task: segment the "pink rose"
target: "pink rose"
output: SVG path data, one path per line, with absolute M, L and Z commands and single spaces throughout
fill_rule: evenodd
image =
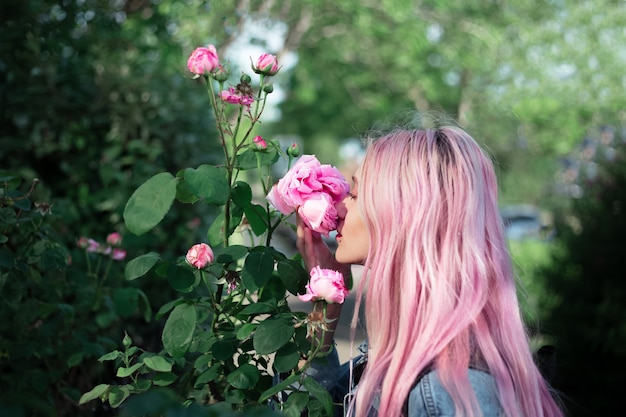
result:
M 89 245 L 89 243 L 88 238 L 84 237 L 80 237 L 77 242 L 77 247 L 81 249 L 87 249 Z
M 236 88 L 230 86 L 228 90 L 223 90 L 220 94 L 221 99 L 225 102 L 233 104 L 239 104 L 249 106 L 254 102 L 254 98 L 251 96 L 243 94 L 235 89 Z
M 125 259 L 126 255 L 126 251 L 123 249 L 115 248 L 112 253 L 111 256 L 113 260 L 115 260 L 120 261 Z
M 88 245 L 86 249 L 88 253 L 89 252 L 96 252 L 100 250 L 100 243 L 94 240 L 94 239 L 89 238 L 87 241 Z
M 267 144 L 265 140 L 260 136 L 256 136 L 253 140 L 254 147 L 258 150 L 263 150 L 267 149 Z
M 187 64 L 189 71 L 198 75 L 203 75 L 206 73 L 211 73 L 219 67 L 219 60 L 216 49 L 212 44 L 207 47 L 200 47 L 195 49 L 189 57 Z
M 191 265 L 198 269 L 202 269 L 208 264 L 212 263 L 214 258 L 213 252 L 209 245 L 203 243 L 199 243 L 191 247 L 187 253 L 186 257 L 186 261 Z
M 336 229 L 338 216 L 335 205 L 330 195 L 325 193 L 311 193 L 297 209 L 298 214 L 308 227 L 326 236 L 328 236 L 331 231 Z
M 108 235 L 106 240 L 108 244 L 113 246 L 117 246 L 121 245 L 122 241 L 122 237 L 119 233 L 115 232 Z
M 277 57 L 273 55 L 265 53 L 258 58 L 256 65 L 252 66 L 254 72 L 265 75 L 272 76 L 276 74 L 280 69 L 278 64 Z
M 272 188 L 267 196 L 267 200 L 280 212 L 287 215 L 297 210 L 304 222 L 314 230 L 325 235 L 336 228 L 337 215 L 335 204 L 343 200 L 349 191 L 349 186 L 342 174 L 335 168 L 329 165 L 323 165 L 312 155 L 304 155 L 296 163 Z
M 306 287 L 307 293 L 303 295 L 298 296 L 301 301 L 316 301 L 323 300 L 331 304 L 335 303 L 342 304 L 349 293 L 345 286 L 343 276 L 340 272 L 329 269 L 323 269 L 317 266 L 311 270 L 309 283 Z

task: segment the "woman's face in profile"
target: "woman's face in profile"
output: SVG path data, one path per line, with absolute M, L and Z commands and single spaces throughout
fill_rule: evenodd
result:
M 363 264 L 368 254 L 370 238 L 358 206 L 357 202 L 359 191 L 360 178 L 361 168 L 358 168 L 352 178 L 353 182 L 350 193 L 342 202 L 338 203 L 336 207 L 339 218 L 336 237 L 338 246 L 335 255 L 337 261 L 346 264 Z

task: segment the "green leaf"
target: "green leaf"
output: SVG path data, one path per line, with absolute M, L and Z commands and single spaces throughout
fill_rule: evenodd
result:
M 225 248 L 221 247 L 214 249 L 215 262 L 220 263 L 228 264 L 233 262 L 244 257 L 248 252 L 248 247 L 241 245 L 232 245 Z
M 166 171 L 155 175 L 145 182 L 132 194 L 125 207 L 123 215 L 126 226 L 134 235 L 142 235 L 157 225 L 164 217 L 169 210 L 176 195 L 176 178 Z
M 290 339 L 294 333 L 294 327 L 292 321 L 289 317 L 281 316 L 277 317 L 271 317 L 260 323 L 253 337 L 253 344 L 256 351 L 261 355 L 275 352 L 289 342 Z
M 14 200 L 15 207 L 18 208 L 23 211 L 30 211 L 32 206 L 31 205 L 31 200 L 27 198 L 23 198 L 25 199 L 18 200 Z
M 277 271 L 281 281 L 285 287 L 290 293 L 295 295 L 304 293 L 306 285 L 309 279 L 309 275 L 299 262 L 288 260 L 278 261 Z
M 149 368 L 155 371 L 162 372 L 170 372 L 172 369 L 172 364 L 164 358 L 160 356 L 154 356 L 148 357 L 143 359 L 143 363 Z
M 197 323 L 197 315 L 195 306 L 190 304 L 179 304 L 174 309 L 166 321 L 162 335 L 162 339 L 164 347 L 169 354 L 175 358 L 180 358 L 186 353 L 192 341 Z
M 176 290 L 180 292 L 187 293 L 193 290 L 195 286 L 196 282 L 196 277 L 193 272 L 186 268 L 182 267 L 172 264 L 168 269 L 168 281 L 172 287 Z
M 259 370 L 254 366 L 250 364 L 243 364 L 232 372 L 227 376 L 227 381 L 234 387 L 240 389 L 250 389 L 254 387 L 259 379 Z
M 309 401 L 309 394 L 305 392 L 294 391 L 288 396 L 287 400 L 284 405 L 282 411 L 286 416 L 291 417 L 300 417 L 303 411 L 306 407 Z
M 131 384 L 127 385 L 132 392 L 140 391 L 144 391 L 149 389 L 152 385 L 152 381 L 149 379 L 138 379 L 137 381 Z
M 257 152 L 253 150 L 249 149 L 237 156 L 236 167 L 242 170 L 253 169 L 258 167 L 258 165 L 264 166 L 271 165 L 278 160 L 279 154 L 275 149 L 269 149 L 265 152 Z
M 84 404 L 95 399 L 100 398 L 105 395 L 108 391 L 110 386 L 109 384 L 99 384 L 91 390 L 89 392 L 85 393 L 80 397 L 79 404 L 80 405 Z
M 250 205 L 252 198 L 252 191 L 250 186 L 246 183 L 241 181 L 237 181 L 232 189 L 231 197 L 234 203 L 240 207 L 244 208 Z
M 309 376 L 304 379 L 303 384 L 306 390 L 321 403 L 328 416 L 333 416 L 333 401 L 331 396 L 326 389 L 323 388 L 316 380 Z
M 176 194 L 176 199 L 183 203 L 195 203 L 200 199 L 195 195 L 194 195 L 189 186 L 184 180 L 184 170 L 178 172 L 176 176 L 179 180 L 177 183 Z
M 223 243 L 223 233 L 225 225 L 225 220 L 224 213 L 221 213 L 216 216 L 207 233 L 207 238 L 210 246 L 214 247 L 219 245 Z
M 233 357 L 237 350 L 238 340 L 233 336 L 229 335 L 229 336 L 215 342 L 211 349 L 215 359 L 220 360 L 225 360 L 229 359 Z
M 153 385 L 158 386 L 167 386 L 171 384 L 177 380 L 178 376 L 175 374 L 171 372 L 167 372 L 163 373 L 159 373 L 152 376 L 152 381 Z
M 205 384 L 216 379 L 220 374 L 221 366 L 218 364 L 216 364 L 211 367 L 199 375 L 194 384 L 194 388 L 201 388 Z
M 131 375 L 136 371 L 143 366 L 143 362 L 140 362 L 135 364 L 130 367 L 119 367 L 116 374 L 117 377 L 127 377 Z
M 156 314 L 154 318 L 159 319 L 171 310 L 177 305 L 184 303 L 184 299 L 180 298 L 173 300 L 163 305 Z
M 250 334 L 255 330 L 258 325 L 255 323 L 244 323 L 238 330 L 236 334 L 237 339 L 240 340 L 244 340 L 249 337 Z
M 108 397 L 110 405 L 114 408 L 118 408 L 126 398 L 130 395 L 130 391 L 128 387 L 124 385 L 125 386 L 112 386 L 109 392 L 109 396 Z
M 297 366 L 300 359 L 300 354 L 297 349 L 295 343 L 288 343 L 277 351 L 275 357 L 274 366 L 277 372 L 289 372 Z
M 263 206 L 259 205 L 250 205 L 244 208 L 244 212 L 247 220 L 253 232 L 257 236 L 259 236 L 267 231 L 268 227 L 267 222 L 267 214 L 266 210 Z
M 115 360 L 122 357 L 123 353 L 117 350 L 108 353 L 101 356 L 98 360 L 100 362 L 106 361 Z
M 273 386 L 262 393 L 259 398 L 258 402 L 263 403 L 269 399 L 276 394 L 288 388 L 289 388 L 301 378 L 301 375 L 293 374 L 281 382 Z
M 160 255 L 155 252 L 150 252 L 139 256 L 129 261 L 125 266 L 124 272 L 126 280 L 133 280 L 138 278 L 146 274 L 160 259 Z
M 274 270 L 274 260 L 270 253 L 266 251 L 252 251 L 246 259 L 242 271 L 242 282 L 247 289 L 251 291 L 254 291 L 266 284 Z
M 276 311 L 277 307 L 275 302 L 256 302 L 251 304 L 250 304 L 243 309 L 240 313 L 245 316 L 272 313 Z
M 197 196 L 203 198 L 207 204 L 220 205 L 225 204 L 228 199 L 229 193 L 229 185 L 226 176 L 226 170 L 222 168 L 218 168 L 210 165 L 200 165 L 197 169 L 189 168 L 185 169 L 184 174 L 184 179 L 191 192 Z

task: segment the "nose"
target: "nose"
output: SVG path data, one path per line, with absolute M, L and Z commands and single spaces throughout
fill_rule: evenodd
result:
M 347 213 L 347 208 L 345 203 L 345 199 L 341 201 L 340 201 L 335 204 L 335 206 L 339 219 L 345 219 L 345 217 Z M 348 198 L 350 197 L 345 197 Z

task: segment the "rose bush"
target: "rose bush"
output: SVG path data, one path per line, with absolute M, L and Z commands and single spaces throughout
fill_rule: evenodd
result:
M 304 313 L 291 311 L 287 295 L 303 295 L 309 277 L 300 257 L 288 258 L 271 244 L 274 232 L 296 208 L 308 224 L 326 235 L 337 224 L 334 204 L 348 193 L 348 185 L 336 169 L 320 163 L 313 156 L 303 156 L 289 169 L 301 152 L 296 145 L 282 150 L 277 141 L 265 139 L 254 133 L 269 96 L 274 89 L 269 77 L 278 73 L 280 67 L 275 56 L 264 53 L 252 66 L 259 82 L 243 72 L 234 86 L 227 83 L 230 74 L 227 65 L 221 62 L 215 46 L 195 49 L 188 60 L 188 70 L 206 85 L 224 155 L 223 163 L 185 168 L 176 173 L 162 172 L 149 179 L 135 191 L 126 204 L 124 218 L 127 229 L 135 235 L 143 235 L 157 226 L 173 207 L 174 201 L 184 204 L 203 204 L 216 213 L 207 228 L 206 243 L 193 244 L 186 255 L 166 260 L 159 253 L 149 252 L 130 260 L 125 267 L 125 279 L 166 279 L 180 296 L 163 305 L 155 317 L 165 319 L 161 337 L 163 350 L 149 353 L 133 343 L 132 333 L 124 338 L 121 350 L 115 350 L 101 357 L 100 361 L 115 363 L 120 384 L 99 384 L 80 398 L 81 405 L 98 398 L 116 408 L 125 402 L 124 410 L 154 410 L 154 415 L 163 415 L 186 407 L 186 415 L 231 415 L 238 413 L 261 415 L 332 415 L 332 397 L 304 371 L 312 359 L 322 354 L 307 328 L 325 321 L 313 321 Z M 274 188 L 270 168 L 282 157 L 287 159 L 288 173 Z M 160 399 L 169 398 L 157 410 L 151 395 L 157 392 Z M 339 302 L 339 295 L 323 290 L 332 302 Z M 322 293 L 322 285 L 316 281 L 312 288 Z

